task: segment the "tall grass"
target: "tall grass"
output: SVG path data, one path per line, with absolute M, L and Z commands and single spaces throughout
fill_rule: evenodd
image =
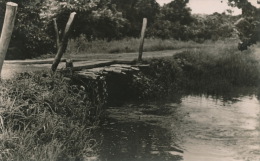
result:
M 97 144 L 91 133 L 97 123 L 95 118 L 98 114 L 95 107 L 87 97 L 84 87 L 78 87 L 73 85 L 69 85 L 68 80 L 60 74 L 55 74 L 43 72 L 33 74 L 25 73 L 13 80 L 1 82 L 0 87 L 0 128 L 1 132 L 0 136 L 0 160 L 42 161 L 73 160 L 83 160 L 84 157 L 90 156 L 95 153 L 94 149 Z
M 139 46 L 140 40 L 136 38 L 127 38 L 120 40 L 114 40 L 109 42 L 104 40 L 100 40 L 90 41 L 87 40 L 83 37 L 81 37 L 77 39 L 70 40 L 68 47 L 67 54 L 80 54 L 101 53 L 120 53 L 137 52 L 139 48 Z M 157 51 L 166 50 L 194 48 L 199 48 L 211 46 L 222 43 L 227 43 L 232 44 L 237 43 L 237 40 L 233 40 L 231 41 L 227 39 L 228 40 L 210 41 L 206 41 L 203 43 L 197 43 L 193 41 L 180 41 L 172 39 L 168 39 L 164 40 L 156 38 L 149 38 L 145 39 L 144 47 L 144 51 Z
M 205 87 L 212 92 L 216 92 L 216 90 L 224 90 L 236 86 L 255 86 L 259 85 L 260 77 L 260 68 L 259 64 L 260 58 L 259 60 L 256 53 L 255 53 L 253 48 L 243 52 L 239 51 L 235 45 L 225 44 L 217 44 L 209 48 L 192 49 L 185 51 L 174 56 L 174 58 L 182 68 L 184 75 L 183 83 L 182 84 L 188 88 L 193 88 L 198 89 L 202 87 Z

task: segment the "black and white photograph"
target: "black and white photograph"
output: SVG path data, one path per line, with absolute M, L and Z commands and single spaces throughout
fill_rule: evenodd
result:
M 0 161 L 6 161 L 260 161 L 260 0 L 0 0 Z

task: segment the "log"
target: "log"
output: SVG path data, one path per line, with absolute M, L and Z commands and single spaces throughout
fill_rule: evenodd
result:
M 11 38 L 14 26 L 15 19 L 17 11 L 18 6 L 17 4 L 12 2 L 8 2 L 6 5 L 6 10 L 5 15 L 4 22 L 1 35 L 0 42 L 0 76 L 1 78 L 1 74 L 2 68 L 8 48 Z
M 71 13 L 68 21 L 65 28 L 64 33 L 61 44 L 60 45 L 56 55 L 53 63 L 51 68 L 53 72 L 55 72 L 60 62 L 61 58 L 65 52 L 67 47 L 69 34 L 71 26 L 73 22 L 74 18 L 76 14 L 76 12 L 72 12 L 74 13 Z
M 143 18 L 143 23 L 141 33 L 140 44 L 139 49 L 139 53 L 138 60 L 139 62 L 142 61 L 143 48 L 144 44 L 144 40 L 145 34 L 147 23 L 147 18 Z

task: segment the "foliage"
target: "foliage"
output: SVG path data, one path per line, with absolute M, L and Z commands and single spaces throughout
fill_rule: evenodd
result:
M 46 33 L 44 29 L 44 24 L 41 20 L 40 16 L 40 12 L 41 4 L 37 1 L 34 2 L 30 1 L 16 1 L 14 0 L 12 1 L 18 3 L 18 9 L 12 39 L 9 49 L 7 53 L 7 59 L 15 59 L 19 58 L 20 59 L 29 58 L 33 57 L 52 52 L 54 51 L 53 41 Z M 0 13 L 0 22 L 2 26 L 4 16 L 5 6 L 6 0 L 1 0 L 0 3 L 1 8 Z
M 82 37 L 90 43 L 87 44 L 91 47 L 94 40 L 103 41 L 121 40 L 127 37 L 139 37 L 143 17 L 148 18 L 147 37 L 153 38 L 172 39 L 187 41 L 192 40 L 200 43 L 210 39 L 215 40 L 234 37 L 233 23 L 240 18 L 222 13 L 222 14 L 215 13 L 211 15 L 191 15 L 191 9 L 187 7 L 188 0 L 175 0 L 161 7 L 158 4 L 155 0 L 88 0 L 71 0 L 67 1 L 59 0 L 52 0 L 22 1 L 12 0 L 19 4 L 17 18 L 15 28 L 9 50 L 8 49 L 7 59 L 27 58 L 36 57 L 45 54 L 49 54 L 55 52 L 55 33 L 53 25 L 53 18 L 57 19 L 60 37 L 61 36 L 68 19 L 70 13 L 75 11 L 77 13 L 71 31 L 71 37 L 74 42 L 81 40 Z M 255 43 L 259 36 L 259 24 L 254 15 L 259 12 L 255 9 L 251 12 L 247 12 L 247 16 L 243 15 L 249 23 L 249 28 L 238 30 L 240 33 L 239 37 L 244 42 L 243 46 Z M 124 45 L 125 49 L 117 46 L 107 52 L 111 53 L 136 51 L 138 46 L 129 45 Z M 230 4 L 236 5 L 239 7 L 243 7 L 246 1 L 242 1 L 230 0 Z M 0 0 L 0 14 L 4 16 L 5 4 L 6 0 Z M 3 22 L 3 16 L 0 17 L 0 22 Z
M 234 26 L 233 24 L 239 17 L 228 15 L 224 13 L 220 14 L 218 13 L 214 13 L 210 15 L 202 15 L 198 14 L 192 15 L 190 13 L 190 9 L 185 7 L 182 11 L 176 11 L 175 7 L 171 9 L 165 5 L 157 19 L 151 28 L 148 29 L 148 36 L 155 36 L 164 39 L 174 38 L 174 39 L 187 41 L 188 40 L 192 40 L 198 42 L 202 42 L 206 40 L 215 40 L 228 38 L 235 37 Z M 168 17 L 167 14 L 163 14 L 163 12 L 168 13 Z M 181 14 L 187 12 L 183 15 L 179 15 Z M 184 17 L 181 19 L 177 17 Z M 177 14 L 174 16 L 172 15 Z
M 255 6 L 254 6 L 249 2 L 247 1 L 249 0 L 228 0 L 228 4 L 233 7 L 237 7 L 241 9 L 242 9 L 242 15 L 247 17 L 250 16 L 254 16 L 256 14 L 257 10 Z
M 185 35 L 187 39 L 191 39 L 196 41 L 205 40 L 212 39 L 210 40 L 215 40 L 229 38 L 234 38 L 235 36 L 234 27 L 233 23 L 239 18 L 234 16 L 233 16 L 225 14 L 226 13 L 219 14 L 221 13 L 214 13 L 210 15 L 193 15 L 194 19 L 194 21 L 188 28 L 188 32 L 184 33 L 187 35 Z
M 157 0 L 112 0 L 111 2 L 116 5 L 117 10 L 121 12 L 122 12 L 124 18 L 126 18 L 128 22 L 124 29 L 124 35 L 127 36 L 134 37 L 138 37 L 140 34 L 142 23 L 143 18 L 147 18 L 148 20 L 148 27 L 152 25 L 155 19 L 156 14 L 158 14 L 160 9 L 159 4 L 155 1 Z
M 190 0 L 174 0 L 167 4 L 162 7 L 159 14 L 157 15 L 154 23 L 149 31 L 150 32 L 150 36 L 154 36 L 164 38 L 164 39 L 169 38 L 174 38 L 178 40 L 180 39 L 184 39 L 182 34 L 184 31 L 187 25 L 192 24 L 190 23 L 194 20 L 191 16 L 191 9 L 187 7 L 186 6 L 189 1 Z
M 65 2 L 53 0 L 47 0 L 43 9 L 43 17 L 48 25 L 48 30 L 50 31 L 50 35 L 55 35 L 53 25 L 52 19 L 55 18 L 57 19 L 58 27 L 61 33 L 65 26 L 69 16 L 70 12 L 77 12 L 76 17 L 73 24 L 71 35 L 73 38 L 78 37 L 81 35 L 85 35 L 87 39 L 91 40 L 92 39 L 113 39 L 120 38 L 122 35 L 121 29 L 123 28 L 126 22 L 124 18 L 122 18 L 122 14 L 116 10 L 115 6 L 108 1 L 88 0 L 74 0 Z
M 260 40 L 260 15 L 260 8 L 257 8 L 251 4 L 248 0 L 229 0 L 229 4 L 232 6 L 238 7 L 238 8 L 242 9 L 242 13 L 243 19 L 242 19 L 236 23 L 236 28 L 237 26 L 239 36 L 241 41 L 238 45 L 238 48 L 241 50 L 246 50 L 248 46 L 253 45 L 251 44 L 256 44 L 256 42 Z
M 57 18 L 58 26 L 61 32 L 63 31 L 70 13 L 76 11 L 77 13 L 75 21 L 72 30 L 71 37 L 77 37 L 83 33 L 88 39 L 113 39 L 122 37 L 122 32 L 120 31 L 126 23 L 125 19 L 122 16 L 109 1 L 88 0 L 88 1 L 83 0 L 79 1 L 75 0 L 69 2 L 65 2 L 54 0 L 47 0 L 45 1 L 17 1 L 19 6 L 12 39 L 9 50 L 7 55 L 7 59 L 28 58 L 35 57 L 44 54 L 55 52 L 55 45 L 54 40 L 56 39 L 54 36 L 53 18 Z M 1 12 L 0 22 L 3 22 L 5 7 L 5 0 L 0 0 Z

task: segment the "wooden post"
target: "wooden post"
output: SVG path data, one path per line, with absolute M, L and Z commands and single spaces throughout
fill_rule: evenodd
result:
M 4 22 L 1 35 L 0 42 L 0 76 L 1 74 L 2 68 L 5 58 L 11 38 L 14 26 L 15 19 L 17 11 L 18 4 L 12 2 L 8 2 L 6 5 L 6 10 L 5 15 Z
M 147 18 L 143 18 L 143 22 L 142 26 L 141 35 L 140 41 L 139 52 L 138 60 L 139 62 L 142 61 L 142 56 L 143 50 L 144 40 L 145 34 L 147 23 Z
M 66 50 L 67 47 L 69 34 L 71 26 L 73 22 L 74 18 L 76 14 L 76 12 L 72 12 L 74 13 L 71 13 L 68 21 L 65 28 L 63 37 L 58 49 L 58 50 L 53 63 L 51 68 L 53 72 L 56 71 L 57 68 L 60 62 L 61 58 Z
M 56 18 L 53 19 L 54 25 L 54 26 L 56 37 L 56 41 L 57 49 L 59 49 L 60 45 L 60 41 L 58 28 Z

